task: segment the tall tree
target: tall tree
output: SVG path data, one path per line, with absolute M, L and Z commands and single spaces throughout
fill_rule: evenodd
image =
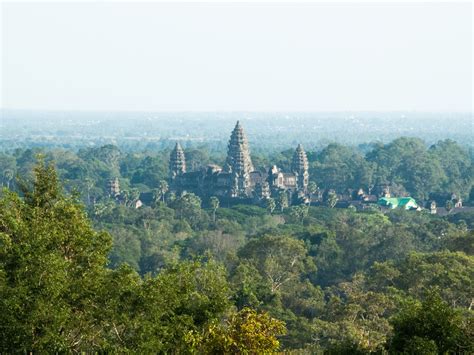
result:
M 272 293 L 274 293 L 292 281 L 296 280 L 300 277 L 301 273 L 314 271 L 315 267 L 312 261 L 307 255 L 303 242 L 287 237 L 281 237 L 265 236 L 251 241 L 238 253 L 241 257 L 250 261 L 267 281 Z
M 168 183 L 164 180 L 160 180 L 158 187 L 162 201 L 163 202 L 165 202 L 165 198 L 167 191 L 168 193 L 169 188 Z
M 334 190 L 330 190 L 327 195 L 326 203 L 329 208 L 334 208 L 336 205 L 338 201 L 338 199 L 337 195 Z
M 269 198 L 265 200 L 266 206 L 267 211 L 271 214 L 272 214 L 276 207 L 276 203 L 274 199 L 273 198 Z
M 312 200 L 315 195 L 318 191 L 318 187 L 316 183 L 314 181 L 310 181 L 308 185 L 308 192 L 310 196 L 309 205 L 311 205 Z
M 217 221 L 216 220 L 216 212 L 219 207 L 220 203 L 218 198 L 214 196 L 212 196 L 209 201 L 213 214 L 213 222 Z
M 58 184 L 58 180 L 54 167 L 41 160 L 34 170 L 35 178 L 31 188 L 24 181 L 21 185 L 24 199 L 20 199 L 15 193 L 7 193 L 0 201 L 0 288 L 0 347 L 1 351 L 10 352 L 22 351 L 53 352 L 69 351 L 86 347 L 96 341 L 94 309 L 89 305 L 94 302 L 94 296 L 100 288 L 99 281 L 103 274 L 111 241 L 109 234 L 95 232 L 86 218 L 82 207 L 74 197 L 64 196 Z
M 280 191 L 278 195 L 278 204 L 280 208 L 280 212 L 283 212 L 285 208 L 286 208 L 289 206 L 288 195 L 286 191 Z
M 474 349 L 474 341 L 470 334 L 471 330 L 466 329 L 466 326 L 472 325 L 472 314 L 470 324 L 464 320 L 460 311 L 452 308 L 442 300 L 435 290 L 432 290 L 421 304 L 416 302 L 407 304 L 401 312 L 396 317 L 392 319 L 392 323 L 394 330 L 394 334 L 389 346 L 390 351 L 398 353 L 438 353 L 442 354 L 449 353 L 471 353 Z M 430 352 L 426 352 L 429 348 Z

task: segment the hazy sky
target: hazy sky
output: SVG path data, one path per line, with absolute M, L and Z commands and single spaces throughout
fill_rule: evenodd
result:
M 5 108 L 111 110 L 427 110 L 472 111 L 472 4 L 432 4 L 428 3 L 388 5 L 364 4 L 248 4 L 123 3 L 10 3 L 1 4 L 2 43 L 1 106 Z

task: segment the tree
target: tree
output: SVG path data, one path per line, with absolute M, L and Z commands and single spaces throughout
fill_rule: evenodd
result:
M 421 304 L 417 302 L 406 304 L 402 311 L 391 320 L 394 330 L 394 334 L 389 345 L 389 351 L 399 353 L 412 353 L 413 351 L 424 350 L 430 349 L 434 353 L 471 353 L 474 349 L 474 341 L 465 327 L 467 324 L 460 311 L 452 308 L 446 303 L 442 299 L 435 290 L 431 290 L 428 294 L 426 298 Z
M 122 324 L 123 334 L 133 336 L 130 342 L 129 350 L 138 353 L 148 353 L 152 352 L 165 353 L 191 353 L 197 347 L 189 338 L 194 331 L 203 332 L 207 325 L 220 319 L 229 308 L 230 289 L 226 279 L 226 273 L 224 268 L 213 260 L 207 262 L 193 261 L 179 263 L 171 266 L 164 270 L 155 278 L 149 278 L 144 280 L 141 290 L 137 293 L 139 309 L 132 310 L 134 316 L 133 323 L 134 331 L 130 331 L 130 324 L 126 322 Z M 133 302 L 126 302 L 125 307 L 134 307 Z M 120 315 L 120 302 L 119 308 L 114 311 L 115 316 Z
M 334 208 L 336 205 L 338 201 L 338 199 L 337 195 L 334 190 L 330 190 L 328 193 L 326 201 L 327 206 L 330 208 Z
M 214 196 L 212 196 L 209 201 L 210 203 L 211 208 L 213 213 L 213 222 L 217 221 L 216 220 L 216 212 L 219 207 L 220 203 L 218 198 Z
M 274 199 L 273 198 L 269 198 L 267 199 L 266 200 L 266 207 L 269 213 L 272 214 L 276 207 L 276 203 Z
M 341 193 L 345 191 L 350 187 L 361 186 L 367 186 L 371 183 L 372 175 L 372 171 L 371 164 L 367 162 L 361 154 L 348 147 L 337 144 L 330 144 L 318 154 L 315 164 L 312 164 L 309 173 L 319 186 L 325 189 L 334 188 L 337 192 Z
M 156 207 L 158 205 L 161 200 L 161 192 L 159 188 L 155 188 L 151 190 L 152 196 L 153 206 Z
M 138 200 L 140 196 L 140 192 L 139 189 L 135 188 L 131 188 L 129 192 L 129 206 L 133 206 L 134 203 Z
M 308 183 L 308 187 L 307 187 L 309 195 L 310 195 L 309 205 L 311 205 L 311 203 L 312 199 L 317 192 L 318 191 L 318 187 L 316 183 L 313 181 L 311 181 Z
M 285 208 L 287 208 L 289 204 L 288 197 L 288 195 L 286 191 L 280 191 L 278 195 L 278 204 L 280 208 L 280 212 L 283 212 Z
M 290 209 L 289 215 L 294 222 L 299 223 L 303 223 L 304 219 L 307 217 L 309 210 L 308 206 L 304 205 L 301 205 L 297 206 L 292 206 Z
M 177 263 L 161 271 L 157 277 L 148 277 L 141 279 L 135 271 L 125 265 L 107 275 L 104 280 L 104 287 L 99 300 L 102 308 L 98 311 L 100 319 L 102 341 L 98 349 L 113 353 L 196 353 L 199 345 L 195 340 L 195 334 L 201 334 L 207 329 L 209 324 L 213 324 L 223 317 L 229 309 L 229 287 L 225 277 L 225 269 L 213 260 L 207 262 L 195 261 Z
M 122 198 L 124 205 L 128 207 L 132 207 L 134 203 L 138 200 L 140 195 L 140 191 L 135 188 L 131 188 L 133 189 L 126 190 L 122 190 L 120 196 Z
M 452 200 L 446 200 L 445 205 L 446 210 L 448 214 L 454 209 L 454 205 Z
M 466 197 L 469 192 L 469 188 L 473 181 L 471 169 L 472 169 L 472 162 L 468 152 L 455 142 L 449 139 L 437 142 L 437 143 L 429 148 L 429 153 L 433 158 L 439 162 L 447 178 L 442 187 L 444 191 L 458 191 L 462 197 Z
M 356 274 L 351 282 L 341 283 L 327 292 L 328 301 L 324 309 L 322 319 L 317 321 L 314 328 L 315 333 L 329 353 L 357 354 L 377 352 L 382 352 L 391 328 L 386 316 L 391 314 L 395 306 L 393 301 L 387 295 L 367 290 L 365 278 L 362 274 Z
M 94 186 L 94 182 L 90 177 L 86 177 L 84 180 L 84 186 L 86 190 L 87 196 L 87 204 L 90 205 L 91 203 L 91 199 L 90 192 L 91 190 Z
M 127 206 L 130 204 L 130 191 L 125 189 L 123 189 L 120 194 L 121 201 L 123 201 L 123 203 L 126 207 Z
M 172 208 L 174 208 L 176 212 L 177 219 L 184 219 L 189 220 L 190 224 L 195 225 L 200 219 L 202 214 L 201 207 L 201 199 L 196 195 L 192 193 L 186 193 L 175 200 L 172 204 Z
M 246 307 L 236 313 L 234 313 L 226 320 L 224 324 L 220 323 L 211 324 L 202 336 L 198 336 L 194 338 L 195 342 L 202 343 L 198 346 L 200 353 L 229 354 L 264 354 L 276 352 L 279 348 L 278 335 L 284 335 L 286 330 L 283 322 L 273 318 L 267 312 L 258 313 L 254 310 Z
M 112 239 L 107 233 L 95 232 L 86 218 L 82 207 L 74 197 L 64 196 L 58 184 L 58 180 L 54 167 L 46 164 L 41 158 L 34 170 L 35 177 L 32 187 L 23 181 L 20 185 L 25 199 L 21 199 L 15 194 L 9 191 L 0 201 L 0 296 L 0 352 L 32 351 L 41 352 L 64 352 L 86 348 L 97 340 L 94 304 L 94 295 L 98 293 Z
M 472 303 L 474 287 L 474 256 L 470 256 L 460 252 L 451 252 L 443 251 L 434 253 L 412 253 L 404 260 L 398 263 L 397 268 L 400 274 L 398 278 L 394 280 L 394 284 L 397 288 L 408 291 L 410 295 L 416 298 L 422 298 L 425 293 L 433 286 L 439 287 L 438 294 L 447 302 L 452 306 L 468 308 Z
M 163 203 L 164 201 L 165 203 L 165 196 L 168 191 L 169 187 L 167 182 L 164 180 L 160 180 L 158 187 L 159 192 Z
M 4 182 L 5 180 L 7 189 L 10 189 L 10 183 L 14 176 L 14 174 L 13 170 L 9 169 L 6 169 L 3 174 L 3 180 Z M 3 187 L 3 183 L 2 181 L 2 185 Z
M 119 161 L 122 154 L 118 147 L 113 145 L 109 144 L 95 149 L 91 152 L 93 157 L 109 165 L 115 172 L 119 172 Z M 114 174 L 117 175 L 119 174 Z
M 249 242 L 245 246 L 239 253 L 240 257 L 251 261 L 264 278 L 268 281 L 271 292 L 274 293 L 291 281 L 299 278 L 302 273 L 311 271 L 315 271 L 315 267 L 311 260 L 307 255 L 303 242 L 287 237 L 282 237 L 264 236 Z
M 112 210 L 115 205 L 115 203 L 111 201 L 107 201 L 109 202 L 99 203 L 95 203 L 93 206 L 93 213 L 97 218 L 101 218 L 105 216 L 106 214 Z
M 111 242 L 110 235 L 93 231 L 76 196 L 65 196 L 59 186 L 55 169 L 41 161 L 35 169 L 35 179 L 31 188 L 27 183 L 21 184 L 24 198 L 7 191 L 0 201 L 0 352 L 37 352 L 41 353 L 80 352 L 194 353 L 198 348 L 190 339 L 191 334 L 202 334 L 226 314 L 230 314 L 230 292 L 224 267 L 213 261 L 195 261 L 176 263 L 162 271 L 157 277 L 142 278 L 126 264 L 113 271 L 106 268 Z M 227 334 L 233 339 L 242 339 L 239 347 L 249 346 L 253 349 L 271 349 L 279 346 L 275 338 L 282 328 L 281 322 L 248 311 L 230 319 Z M 131 263 L 136 263 L 141 248 L 133 233 L 127 232 L 118 238 L 135 242 L 134 250 L 130 251 L 125 245 L 117 244 L 112 257 L 125 252 Z M 258 329 L 253 332 L 246 325 Z

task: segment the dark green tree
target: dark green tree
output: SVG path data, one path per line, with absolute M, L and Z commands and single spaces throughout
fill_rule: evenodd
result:
M 34 170 L 35 177 L 31 187 L 22 181 L 23 200 L 13 192 L 6 192 L 0 203 L 0 305 L 0 348 L 2 352 L 54 352 L 69 351 L 87 348 L 97 340 L 95 310 L 91 305 L 100 289 L 100 280 L 103 275 L 111 240 L 107 233 L 99 233 L 93 230 L 82 208 L 75 197 L 63 195 L 53 166 L 46 164 L 41 160 Z
M 209 201 L 212 210 L 213 216 L 213 222 L 217 221 L 216 220 L 216 212 L 219 207 L 220 203 L 218 198 L 214 196 L 212 196 Z
M 417 302 L 407 304 L 402 311 L 391 320 L 393 327 L 394 334 L 389 345 L 389 351 L 395 353 L 410 353 L 422 351 L 426 354 L 428 349 L 434 353 L 471 353 L 474 349 L 474 341 L 466 327 L 472 325 L 472 314 L 467 315 L 471 320 L 469 321 L 463 317 L 460 311 L 452 308 L 440 298 L 436 291 L 431 290 L 421 304 Z

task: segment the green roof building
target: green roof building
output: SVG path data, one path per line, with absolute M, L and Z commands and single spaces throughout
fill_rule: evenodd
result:
M 409 197 L 391 198 L 383 197 L 378 200 L 378 205 L 392 209 L 401 208 L 407 210 L 416 209 L 420 208 L 419 207 L 414 198 Z

